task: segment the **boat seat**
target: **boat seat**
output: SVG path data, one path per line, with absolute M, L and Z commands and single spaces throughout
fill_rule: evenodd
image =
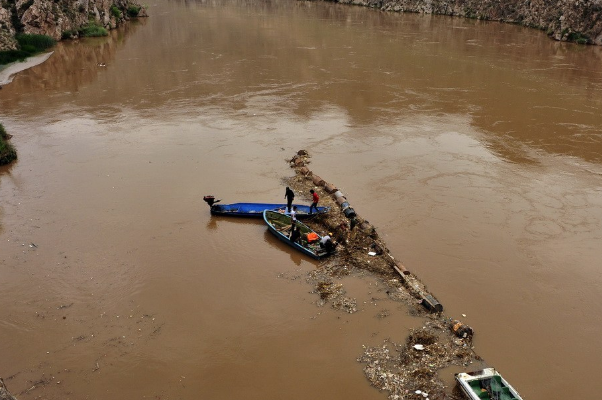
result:
M 501 377 L 496 375 L 491 378 L 490 383 L 491 388 L 493 391 L 497 391 L 501 390 L 504 386 L 501 380 Z
M 489 394 L 486 390 L 482 390 L 480 382 L 475 380 L 475 381 L 468 382 L 472 390 L 480 399 L 487 400 L 491 400 Z
M 517 399 L 513 396 L 508 387 L 505 387 L 500 391 L 499 400 L 515 400 Z

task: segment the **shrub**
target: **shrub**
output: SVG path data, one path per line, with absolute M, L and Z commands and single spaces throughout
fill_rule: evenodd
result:
M 72 36 L 77 35 L 77 31 L 73 30 L 67 30 L 62 32 L 61 37 L 63 39 L 70 39 Z
M 94 37 L 107 36 L 108 32 L 105 28 L 98 25 L 94 23 L 90 23 L 80 28 L 79 32 L 81 36 L 88 37 Z
M 8 138 L 8 134 L 2 124 L 0 122 L 0 140 L 7 140 Z
M 141 9 L 141 7 L 140 6 L 130 5 L 127 10 L 127 12 L 128 16 L 133 17 L 137 17 Z
M 0 65 L 8 64 L 14 62 L 23 60 L 30 56 L 43 51 L 55 45 L 56 41 L 52 38 L 46 35 L 28 34 L 17 34 L 16 38 L 20 48 L 17 50 L 0 51 Z
M 122 17 L 122 13 L 116 5 L 112 5 L 110 9 L 111 14 L 117 19 L 121 19 Z
M 32 54 L 21 50 L 8 50 L 6 51 L 0 51 L 0 65 L 8 64 L 13 62 L 20 61 L 24 60 Z
M 566 40 L 571 42 L 575 42 L 578 44 L 587 44 L 589 41 L 589 36 L 585 35 L 580 32 L 572 32 L 570 33 L 569 33 Z
M 29 45 L 24 45 L 22 46 L 21 47 L 22 52 L 23 51 L 31 54 L 36 53 L 36 49 L 35 46 Z
M 46 35 L 34 34 L 19 34 L 15 37 L 23 50 L 23 46 L 32 46 L 35 48 L 35 52 L 40 52 L 52 47 L 57 43 L 52 37 Z
M 17 159 L 17 154 L 15 148 L 8 141 L 8 135 L 5 130 L 2 124 L 0 122 L 0 165 L 7 164 Z
M 8 164 L 17 159 L 17 154 L 15 149 L 13 145 L 9 143 L 4 141 L 0 141 L 0 165 L 3 165 Z

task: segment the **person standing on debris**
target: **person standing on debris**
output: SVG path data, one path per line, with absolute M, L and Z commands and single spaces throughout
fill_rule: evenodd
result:
M 292 205 L 295 195 L 294 192 L 288 187 L 286 187 L 285 197 L 287 200 L 287 209 L 290 214 L 292 207 Z
M 317 214 L 318 210 L 317 205 L 318 205 L 319 197 L 317 193 L 312 189 L 311 188 L 310 192 L 312 195 L 312 199 L 313 201 L 311 205 L 310 204 L 309 214 L 312 214 L 312 208 L 315 208 Z

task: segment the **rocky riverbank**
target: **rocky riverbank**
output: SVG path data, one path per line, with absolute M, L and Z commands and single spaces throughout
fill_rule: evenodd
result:
M 406 12 L 455 16 L 482 20 L 497 21 L 516 24 L 545 31 L 554 40 L 574 42 L 582 44 L 591 44 L 602 45 L 602 0 L 560 0 L 556 1 L 536 0 L 529 1 L 509 0 L 404 0 L 333 0 L 340 3 L 364 6 L 379 9 L 383 11 Z
M 47 35 L 57 40 L 75 35 L 82 28 L 93 22 L 97 25 L 106 29 L 114 29 L 132 16 L 147 16 L 146 9 L 134 0 L 84 0 L 75 2 L 64 0 L 53 1 L 49 0 L 1 0 L 0 5 L 0 51 L 17 49 L 18 44 L 14 36 L 19 33 Z

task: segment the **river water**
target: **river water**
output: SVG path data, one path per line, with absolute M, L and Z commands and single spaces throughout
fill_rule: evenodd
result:
M 597 398 L 602 388 L 597 372 L 602 358 L 601 332 L 602 148 L 602 49 L 550 41 L 543 32 L 507 25 L 444 17 L 387 13 L 356 7 L 289 1 L 253 2 L 246 1 L 162 2 L 149 4 L 150 18 L 129 24 L 106 38 L 59 43 L 49 61 L 20 73 L 0 91 L 0 117 L 18 150 L 19 162 L 0 170 L 0 374 L 19 399 L 386 399 L 387 394 L 370 387 L 357 360 L 365 346 L 379 346 L 386 338 L 403 343 L 410 328 L 424 324 L 383 293 L 376 277 L 353 275 L 341 280 L 349 295 L 357 299 L 359 311 L 353 315 L 321 306 L 305 276 L 320 265 L 276 241 L 259 221 L 212 218 L 201 196 L 212 193 L 227 202 L 284 200 L 283 177 L 292 175 L 285 160 L 302 148 L 312 155 L 310 167 L 342 190 L 358 213 L 376 226 L 392 254 L 425 283 L 452 318 L 460 318 L 475 329 L 475 350 L 529 400 Z M 452 371 L 441 377 L 451 383 Z

